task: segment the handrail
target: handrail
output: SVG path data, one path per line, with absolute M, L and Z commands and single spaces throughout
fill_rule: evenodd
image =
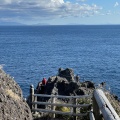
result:
M 76 112 L 76 108 L 79 107 L 87 107 L 92 105 L 92 104 L 75 104 L 78 102 L 75 100 L 79 99 L 88 98 L 92 98 L 93 105 L 92 107 L 93 107 L 93 111 L 89 111 L 89 114 L 90 120 L 102 120 L 101 115 L 101 111 L 104 119 L 105 120 L 120 120 L 119 116 L 118 115 L 115 111 L 114 109 L 105 95 L 102 89 L 98 88 L 94 90 L 93 95 L 89 94 L 91 95 L 74 96 L 70 96 L 56 95 L 37 94 L 34 94 L 34 88 L 35 87 L 31 86 L 30 91 L 31 106 L 31 110 L 34 111 L 48 112 L 53 113 L 53 119 L 55 116 L 55 114 L 62 114 L 66 115 L 81 116 L 88 115 L 88 113 L 83 114 L 79 113 Z M 71 100 L 73 99 L 74 104 L 67 103 L 65 104 L 55 103 L 55 98 L 67 98 Z M 72 110 L 72 112 L 67 112 L 55 111 L 55 106 L 61 106 L 70 107 Z M 37 98 L 38 97 L 50 97 L 51 99 L 51 103 L 47 102 L 43 102 L 39 101 L 38 103 Z M 49 105 L 51 106 L 51 110 L 41 109 L 37 109 L 37 106 L 38 104 L 43 105 Z
M 87 107 L 91 105 L 93 104 L 81 104 L 77 105 L 71 104 L 65 104 L 53 103 L 41 102 L 31 102 L 34 104 L 47 105 L 59 106 L 72 107 Z
M 101 120 L 100 117 L 99 109 L 100 109 L 104 118 L 104 120 L 120 120 L 119 116 L 118 115 L 112 106 L 102 90 L 100 89 L 96 89 L 93 94 L 94 96 L 93 95 L 94 100 L 93 105 L 94 103 L 93 108 L 94 106 L 93 110 L 95 111 L 93 111 L 95 115 L 96 120 Z M 97 106 L 99 107 L 96 107 Z
M 44 109 L 33 109 L 33 111 L 44 112 L 46 112 L 58 114 L 68 115 L 79 116 L 85 116 L 89 114 L 87 113 L 81 113 L 83 114 L 78 113 L 66 112 L 56 111 Z
M 76 96 L 69 96 L 57 95 L 53 95 L 41 94 L 34 94 L 34 96 L 43 97 L 49 97 L 62 98 L 70 98 L 68 99 L 73 98 L 92 98 L 92 94 L 88 95 Z

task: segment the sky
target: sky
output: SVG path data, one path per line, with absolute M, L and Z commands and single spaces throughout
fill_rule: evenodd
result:
M 17 23 L 27 25 L 92 25 L 111 24 L 120 24 L 120 0 L 0 0 L 0 23 L 10 23 L 8 24 Z

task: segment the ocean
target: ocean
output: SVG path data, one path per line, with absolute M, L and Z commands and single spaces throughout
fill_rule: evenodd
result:
M 3 69 L 15 79 L 15 80 L 20 86 L 22 88 L 24 97 L 27 97 L 29 94 L 29 88 L 32 83 L 36 87 L 38 82 L 44 77 L 48 78 L 57 74 L 59 68 L 72 68 L 74 71 L 74 75 L 79 74 L 81 81 L 86 80 L 91 80 L 97 85 L 102 82 L 106 82 L 106 84 L 111 92 L 115 94 L 120 98 L 120 25 L 88 25 L 72 26 L 66 26 L 0 26 L 0 65 L 3 65 Z

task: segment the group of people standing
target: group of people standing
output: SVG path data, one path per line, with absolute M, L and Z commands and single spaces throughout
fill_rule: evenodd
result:
M 46 78 L 43 78 L 41 82 L 39 82 L 36 88 L 36 93 L 39 94 L 45 94 L 45 89 L 47 81 Z

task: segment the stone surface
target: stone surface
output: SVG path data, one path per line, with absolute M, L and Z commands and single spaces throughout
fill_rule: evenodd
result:
M 90 82 L 92 81 L 79 82 L 81 81 L 76 81 L 74 73 L 74 71 L 70 68 L 63 69 L 61 68 L 57 71 L 59 71 L 57 76 L 55 76 L 49 77 L 49 78 L 46 85 L 46 89 L 45 93 L 50 95 L 54 94 L 52 95 L 69 95 L 67 96 L 72 95 L 82 95 L 89 94 L 95 87 L 94 88 L 94 83 Z
M 0 120 L 32 120 L 32 116 L 31 111 L 28 105 L 23 98 L 21 89 L 18 84 L 14 81 L 14 79 L 7 74 L 1 69 L 0 70 Z
M 70 81 L 74 81 L 74 72 L 71 68 L 67 68 L 65 69 L 59 68 L 58 72 L 58 76 L 65 78 L 70 82 Z
M 87 81 L 89 80 L 82 82 L 81 82 L 77 80 L 76 79 L 76 75 L 75 77 L 74 72 L 73 70 L 68 68 L 66 69 L 62 69 L 61 67 L 58 71 L 58 75 L 56 76 L 49 77 L 49 78 L 45 87 L 45 94 L 52 95 L 64 95 L 68 96 L 75 95 L 87 95 L 92 94 L 94 89 L 95 89 L 95 86 L 93 82 L 91 81 Z M 109 92 L 106 92 L 106 94 L 110 101 L 114 107 L 118 114 L 119 116 L 120 114 L 120 102 L 118 100 L 117 96 L 110 95 Z M 64 103 L 64 104 L 72 101 L 68 101 L 70 100 L 66 98 L 67 99 L 57 99 L 56 97 L 56 101 L 59 103 Z M 51 103 L 52 99 L 52 98 L 45 99 L 46 98 L 42 97 L 43 99 L 38 99 L 41 101 L 45 101 L 43 102 L 48 101 L 46 102 Z M 43 108 L 51 109 L 51 105 L 43 106 L 43 105 L 38 107 Z M 36 120 L 40 120 L 42 117 L 43 116 L 36 118 Z M 102 82 L 102 88 L 104 84 Z M 80 78 L 78 75 L 77 78 Z M 111 102 L 112 101 L 114 102 Z

